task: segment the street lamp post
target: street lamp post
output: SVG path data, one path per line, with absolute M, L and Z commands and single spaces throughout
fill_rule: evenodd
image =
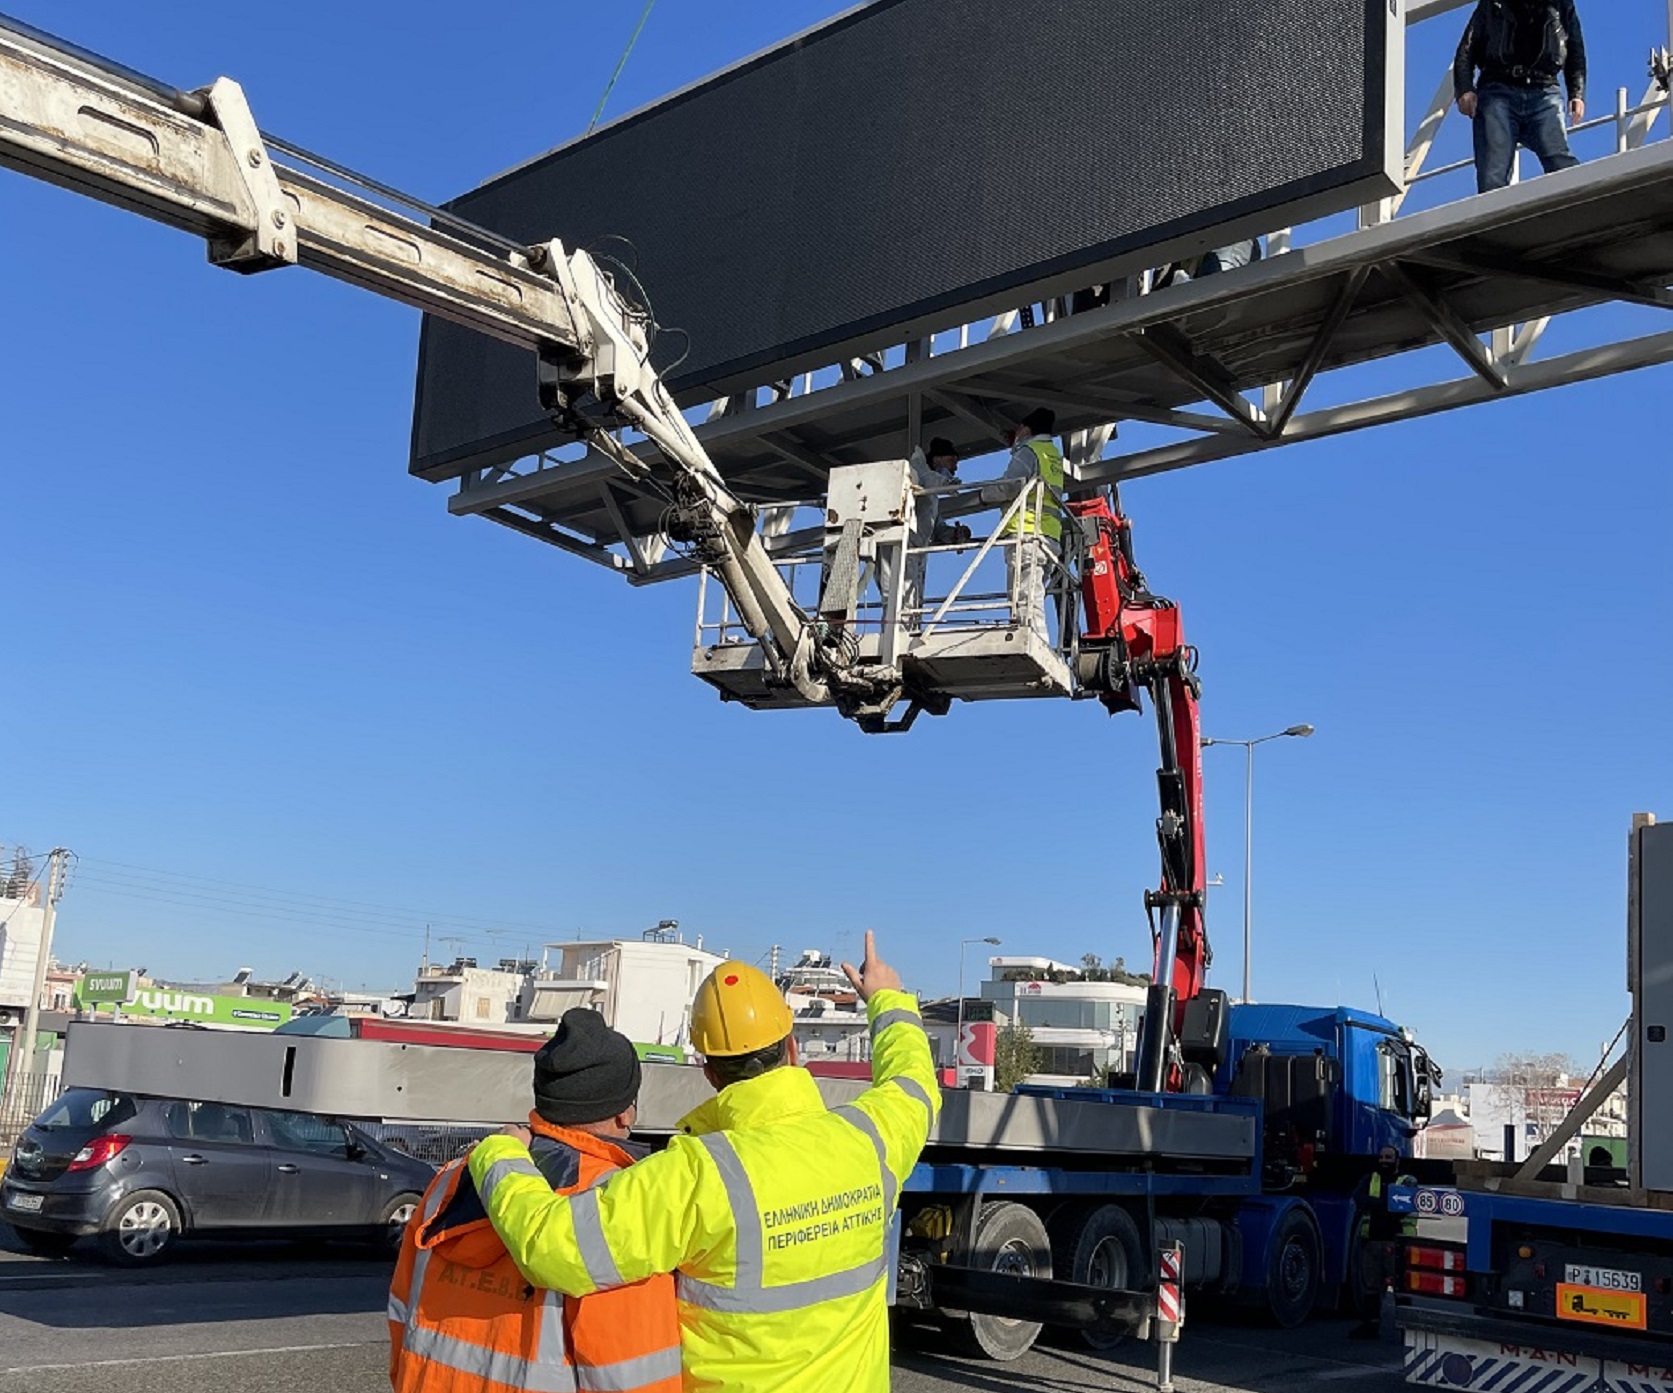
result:
M 959 981 L 956 1030 L 954 1045 L 954 1066 L 956 1074 L 957 1086 L 963 1087 L 963 1076 L 959 1058 L 962 1042 L 962 1031 L 964 1022 L 965 984 L 965 949 L 971 943 L 982 943 L 997 946 L 1002 942 L 998 937 L 980 937 L 961 940 L 959 958 Z
M 1282 731 L 1250 740 L 1231 740 L 1203 737 L 1200 742 L 1203 749 L 1215 746 L 1240 746 L 1246 751 L 1246 764 L 1243 960 L 1242 1000 L 1246 1003 L 1251 1000 L 1252 898 L 1252 801 L 1253 749 L 1257 745 L 1281 738 L 1292 737 L 1306 738 L 1314 734 L 1315 729 L 1310 723 L 1290 727 Z

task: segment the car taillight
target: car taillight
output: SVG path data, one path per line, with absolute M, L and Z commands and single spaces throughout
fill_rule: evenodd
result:
M 128 1147 L 134 1139 L 130 1136 L 121 1134 L 107 1134 L 94 1139 L 78 1151 L 67 1167 L 68 1173 L 93 1170 L 107 1163 Z
M 1422 1294 L 1452 1297 L 1462 1297 L 1467 1295 L 1467 1278 L 1448 1276 L 1435 1272 L 1414 1270 L 1407 1273 L 1408 1290 Z
M 1444 1271 L 1461 1272 L 1465 1270 L 1464 1253 L 1459 1250 L 1419 1246 L 1412 1246 L 1407 1249 L 1407 1267 Z

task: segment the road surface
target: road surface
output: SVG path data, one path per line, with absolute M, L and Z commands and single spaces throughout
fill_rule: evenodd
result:
M 11 1232 L 0 1224 L 0 1393 L 292 1393 L 307 1387 L 337 1393 L 377 1393 L 388 1388 L 385 1302 L 390 1264 L 351 1250 L 311 1250 L 285 1244 L 252 1246 L 184 1245 L 169 1266 L 137 1272 L 105 1267 L 91 1253 L 56 1262 L 21 1255 Z M 1343 1321 L 1319 1321 L 1290 1334 L 1232 1320 L 1193 1320 L 1179 1349 L 1175 1369 L 1179 1393 L 1399 1393 L 1398 1350 L 1391 1344 L 1350 1342 Z M 893 1384 L 898 1393 L 1035 1393 L 1142 1393 L 1155 1385 L 1148 1346 L 1108 1356 L 1040 1348 L 1011 1365 L 956 1360 L 907 1349 L 897 1356 Z

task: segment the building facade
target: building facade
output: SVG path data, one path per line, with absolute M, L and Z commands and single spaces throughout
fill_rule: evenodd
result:
M 1030 1082 L 1071 1084 L 1102 1081 L 1111 1074 L 1131 1073 L 1147 987 L 1122 981 L 1088 980 L 1088 970 L 1045 957 L 991 957 L 988 978 L 979 985 L 979 998 L 990 1007 L 988 1018 L 1027 1025 L 1042 1065 Z M 968 1003 L 965 1014 L 967 1022 L 973 1018 Z
M 555 1024 L 567 1010 L 580 1005 L 599 1011 L 609 1025 L 638 1043 L 683 1047 L 689 1044 L 691 1007 L 699 985 L 726 958 L 702 947 L 701 939 L 691 946 L 673 932 L 653 931 L 639 939 L 610 939 L 547 944 L 543 965 L 521 983 L 519 1019 Z
M 45 923 L 39 884 L 31 882 L 17 887 L 17 898 L 0 898 L 0 1010 L 8 1013 L 6 1018 L 21 1020 L 34 986 Z

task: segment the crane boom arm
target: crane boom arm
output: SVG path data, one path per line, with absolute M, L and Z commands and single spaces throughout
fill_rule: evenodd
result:
M 0 16 L 0 164 L 204 238 L 213 264 L 248 274 L 297 264 L 537 353 L 541 399 L 563 426 L 643 481 L 652 473 L 607 426 L 625 423 L 657 444 L 674 483 L 654 481 L 670 498 L 672 524 L 725 583 L 744 624 L 783 680 L 813 701 L 827 697 L 826 675 L 842 680 L 841 646 L 822 644 L 758 536 L 752 511 L 731 492 L 650 365 L 648 319 L 583 248 L 570 253 L 558 241 L 524 248 L 263 136 L 237 83 L 225 78 L 195 93 L 173 89 Z M 363 185 L 363 194 L 274 161 L 275 149 Z M 376 202 L 372 192 L 405 204 L 427 221 Z
M 1177 1045 L 1187 1005 L 1203 994 L 1212 957 L 1205 924 L 1206 871 L 1201 766 L 1200 685 L 1195 674 L 1195 652 L 1185 642 L 1179 608 L 1151 591 L 1133 559 L 1130 525 L 1114 492 L 1069 505 L 1086 539 L 1087 553 L 1081 575 L 1085 631 L 1082 638 L 1080 681 L 1112 712 L 1141 710 L 1141 694 L 1149 694 L 1157 723 L 1160 745 L 1158 838 L 1162 869 L 1160 887 L 1146 896 L 1147 909 L 1160 916 L 1155 935 L 1155 961 L 1138 1048 L 1137 1080 L 1139 1088 L 1158 1092 L 1184 1086 L 1184 1062 Z

